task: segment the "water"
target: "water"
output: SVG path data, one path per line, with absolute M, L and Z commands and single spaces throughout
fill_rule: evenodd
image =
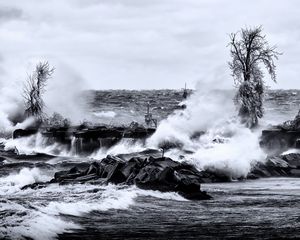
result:
M 134 121 L 144 123 L 144 115 L 147 109 L 147 103 L 150 103 L 150 109 L 154 117 L 160 120 L 164 119 L 174 111 L 182 101 L 182 91 L 176 90 L 152 90 L 138 91 L 134 90 L 130 91 L 126 90 L 104 90 L 102 91 L 92 91 L 85 94 L 87 98 L 90 106 L 90 111 L 95 114 L 96 119 L 101 122 L 116 124 L 124 123 L 125 124 Z M 300 108 L 300 90 L 271 90 L 266 93 L 265 100 L 265 114 L 264 118 L 265 122 L 275 124 L 294 118 Z M 234 92 L 230 91 L 224 91 L 230 101 L 234 96 Z
M 213 195 L 213 200 L 197 202 L 185 200 L 176 193 L 165 193 L 141 190 L 133 186 L 103 186 L 80 184 L 61 186 L 54 184 L 39 190 L 19 190 L 24 185 L 40 181 L 50 180 L 56 171 L 69 168 L 74 165 L 84 167 L 95 158 L 100 159 L 108 153 L 113 154 L 143 150 L 146 146 L 138 144 L 123 143 L 109 150 L 100 150 L 88 158 L 81 158 L 65 151 L 59 146 L 44 146 L 40 136 L 16 142 L 8 140 L 6 146 L 22 148 L 29 154 L 34 150 L 49 153 L 59 153 L 57 158 L 51 159 L 45 157 L 17 159 L 10 157 L 0 160 L 0 238 L 15 239 L 90 239 L 94 237 L 109 239 L 139 239 L 145 237 L 149 239 L 158 239 L 162 238 L 177 239 L 253 238 L 268 239 L 285 237 L 286 239 L 299 238 L 300 206 L 300 179 L 286 178 L 274 178 L 217 184 L 203 184 L 202 189 Z M 209 133 L 202 138 L 191 141 L 184 132 L 166 131 L 167 127 L 181 126 L 181 113 L 161 125 L 160 135 L 153 138 L 153 142 L 171 133 L 174 138 L 185 141 L 185 147 L 193 151 L 192 155 L 177 150 L 167 153 L 180 162 L 179 154 L 184 154 L 187 161 L 199 168 L 213 167 L 222 169 L 233 176 L 246 174 L 254 161 L 263 161 L 263 157 L 257 148 L 258 133 L 253 133 L 231 122 L 226 125 L 210 125 Z M 112 124 L 127 124 L 133 120 L 143 123 L 147 102 L 150 102 L 153 115 L 161 122 L 174 112 L 181 101 L 181 91 L 160 90 L 158 91 L 103 91 L 89 93 L 88 98 L 90 105 L 89 110 L 97 121 Z M 267 93 L 265 105 L 265 118 L 261 121 L 262 125 L 279 123 L 293 118 L 298 111 L 300 100 L 300 91 L 272 91 Z M 195 111 L 188 114 L 187 124 L 189 129 L 198 130 L 199 117 Z M 211 143 L 216 136 L 226 140 L 223 144 Z M 233 92 L 225 92 L 230 103 L 233 96 Z M 206 108 L 197 103 L 201 111 Z M 206 116 L 201 112 L 201 119 Z M 196 121 L 191 120 L 196 116 Z
M 135 199 L 135 203 L 127 209 L 104 212 L 95 211 L 90 217 L 96 222 L 101 222 L 101 226 L 96 226 L 90 222 L 85 222 L 84 217 L 74 218 L 72 219 L 79 222 L 86 228 L 79 232 L 83 235 L 77 238 L 78 239 L 85 239 L 81 237 L 90 232 L 89 237 L 94 236 L 100 236 L 112 239 L 124 238 L 131 239 L 138 239 L 142 238 L 153 239 L 159 239 L 167 236 L 170 239 L 191 239 L 242 238 L 265 239 L 285 237 L 286 239 L 296 237 L 300 237 L 300 233 L 295 232 L 300 226 L 300 204 L 299 200 L 300 196 L 300 179 L 288 179 L 281 178 L 277 179 L 267 179 L 236 183 L 216 184 L 203 184 L 203 188 L 213 194 L 215 200 L 198 202 L 188 201 L 183 201 L 165 198 L 160 199 L 152 196 L 139 196 Z M 77 239 L 75 233 L 63 234 L 63 238 Z
M 182 101 L 182 91 L 174 90 L 146 90 L 142 91 L 132 90 L 108 90 L 104 91 L 91 91 L 86 93 L 86 97 L 89 103 L 90 111 L 94 116 L 95 120 L 106 123 L 115 125 L 128 124 L 132 121 L 134 121 L 144 124 L 144 116 L 147 110 L 147 104 L 150 103 L 150 110 L 154 117 L 160 120 L 164 119 L 175 110 Z

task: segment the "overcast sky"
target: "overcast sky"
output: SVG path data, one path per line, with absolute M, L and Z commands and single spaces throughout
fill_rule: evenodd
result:
M 262 25 L 270 43 L 278 45 L 278 50 L 284 53 L 277 62 L 278 78 L 278 84 L 272 84 L 270 80 L 266 78 L 268 84 L 273 88 L 299 88 L 300 62 L 300 0 L 253 0 L 249 1 L 233 0 L 51 0 L 47 1 L 33 0 L 0 0 L 0 50 L 1 78 L 12 81 L 16 78 L 22 78 L 30 69 L 32 63 L 40 59 L 47 59 L 60 71 L 67 69 L 83 81 L 86 88 L 102 89 L 113 88 L 133 88 L 137 89 L 154 88 L 182 88 L 187 81 L 188 87 L 194 87 L 198 81 L 215 84 L 219 87 L 230 88 L 233 84 L 227 63 L 230 59 L 228 46 L 228 34 L 246 26 Z

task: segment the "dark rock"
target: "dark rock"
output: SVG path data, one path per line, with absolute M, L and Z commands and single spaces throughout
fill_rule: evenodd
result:
M 129 183 L 130 177 L 132 180 L 133 176 L 135 177 L 139 170 L 142 166 L 143 164 L 143 160 L 139 158 L 133 158 L 129 160 L 120 170 L 122 174 L 126 179 Z
M 143 140 L 150 136 L 154 133 L 156 129 L 152 128 L 147 128 L 139 126 L 135 127 L 120 127 L 92 126 L 94 127 L 84 125 L 78 126 L 65 126 L 63 127 L 59 126 L 54 126 L 39 125 L 26 129 L 18 129 L 13 132 L 13 138 L 26 137 L 40 132 L 43 136 L 49 143 L 53 143 L 57 142 L 64 145 L 68 149 L 72 149 L 78 154 L 86 155 L 90 154 L 101 147 L 110 147 L 114 145 L 124 138 L 136 139 Z
M 13 131 L 13 137 L 14 139 L 22 137 L 26 137 L 36 134 L 38 132 L 38 128 L 30 128 L 26 129 L 17 129 Z
M 80 173 L 80 170 L 75 166 L 76 167 L 72 167 L 68 172 L 68 174 L 73 174 Z
M 208 194 L 200 190 L 200 184 L 203 182 L 202 177 L 202 173 L 192 166 L 186 163 L 182 163 L 176 162 L 169 158 L 156 158 L 150 157 L 145 159 L 136 157 L 132 158 L 128 161 L 125 161 L 117 157 L 109 156 L 109 155 L 100 162 L 92 162 L 85 171 L 81 171 L 76 167 L 71 168 L 69 171 L 62 171 L 55 173 L 54 178 L 50 183 L 57 182 L 61 184 L 78 183 L 85 183 L 87 182 L 95 184 L 111 183 L 118 184 L 134 184 L 143 189 L 159 190 L 164 192 L 169 191 L 174 191 L 189 199 L 198 200 L 210 198 Z
M 208 195 L 206 191 L 198 191 L 196 192 L 179 192 L 179 194 L 183 196 L 185 198 L 191 200 L 208 200 L 213 198 L 209 195 Z
M 260 143 L 261 147 L 265 149 L 269 154 L 277 155 L 291 148 L 300 148 L 300 110 L 294 120 L 287 121 L 282 124 L 275 126 L 273 126 L 269 129 L 262 131 L 262 134 Z
M 117 162 L 108 174 L 107 176 L 107 180 L 108 182 L 116 184 L 125 183 L 127 179 L 125 175 L 123 174 L 122 169 L 125 165 L 125 163 L 123 162 Z
M 298 177 L 299 175 L 300 163 L 300 154 L 295 153 L 291 153 L 291 154 L 268 157 L 265 163 L 259 163 L 254 166 L 252 170 L 249 174 L 247 178 L 252 178 L 250 179 L 261 177 L 278 177 L 282 176 L 289 177 Z
M 71 168 L 69 171 L 60 171 L 55 173 L 54 176 L 54 180 L 51 182 L 55 181 L 53 182 L 60 182 L 67 179 L 74 179 L 80 177 L 84 175 L 84 172 L 82 172 L 76 167 Z
M 63 179 L 63 180 L 60 181 L 60 184 L 64 184 L 73 183 L 85 183 L 92 180 L 98 179 L 99 177 L 95 172 L 94 174 L 84 175 L 79 176 L 74 178 L 68 178 L 68 177 Z
M 143 189 L 145 189 L 158 190 L 163 192 L 170 191 L 174 191 L 177 184 L 177 183 L 174 179 L 174 171 L 172 168 L 168 167 L 163 169 L 157 168 L 157 167 L 149 165 L 142 169 L 141 169 L 137 176 L 135 177 L 134 182 L 137 186 Z
M 280 157 L 288 163 L 288 164 L 294 168 L 300 168 L 300 154 L 298 153 L 289 153 L 291 154 L 287 154 Z
M 106 178 L 110 175 L 115 171 L 117 167 L 119 162 L 123 162 L 123 160 L 117 157 L 114 157 L 109 155 L 101 161 L 101 165 L 103 166 L 103 170 L 101 175 L 100 175 L 102 178 Z
M 278 155 L 287 150 L 291 148 L 295 148 L 296 146 L 296 142 L 300 137 L 300 131 L 289 131 L 283 130 L 276 128 L 271 129 L 262 131 L 262 134 L 260 142 L 260 146 L 271 155 Z
M 35 183 L 26 185 L 22 187 L 21 186 L 21 190 L 32 189 L 39 189 L 47 187 L 47 185 L 51 182 L 37 182 Z
M 103 171 L 103 167 L 97 162 L 93 162 L 88 168 L 85 172 L 85 175 L 95 174 L 99 176 L 101 176 L 101 175 Z

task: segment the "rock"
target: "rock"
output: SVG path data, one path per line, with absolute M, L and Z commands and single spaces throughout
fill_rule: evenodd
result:
M 66 173 L 71 174 L 81 173 L 81 171 L 76 167 L 71 168 L 68 172 Z
M 13 139 L 19 138 L 22 137 L 26 137 L 36 134 L 38 132 L 38 128 L 30 128 L 26 129 L 18 129 L 14 130 L 12 136 L 13 134 Z
M 283 155 L 281 156 L 283 160 L 285 160 L 289 165 L 294 167 L 295 168 L 300 168 L 300 154 L 298 153 L 291 153 L 289 154 Z
M 59 126 L 37 125 L 31 128 L 23 129 L 16 129 L 13 133 L 13 138 L 27 137 L 37 133 L 41 133 L 46 140 L 50 143 L 59 143 L 65 145 L 68 149 L 72 148 L 77 154 L 88 155 L 101 147 L 110 147 L 114 145 L 124 138 L 137 139 L 135 140 L 145 139 L 150 136 L 154 133 L 156 129 L 152 128 L 145 128 L 140 126 L 130 127 L 118 127 L 110 126 L 112 127 L 102 126 L 88 126 L 84 125 L 76 126 Z
M 198 191 L 196 192 L 179 192 L 179 194 L 183 196 L 185 198 L 191 200 L 208 200 L 213 198 L 209 195 L 208 195 L 206 191 Z
M 140 168 L 142 168 L 143 164 L 144 164 L 144 160 L 140 158 L 131 158 L 120 170 L 125 178 L 126 178 L 126 183 L 129 184 L 133 184 L 133 180 L 139 172 Z
M 251 178 L 252 179 L 260 177 L 278 177 L 282 176 L 289 177 L 295 177 L 299 176 L 300 164 L 300 154 L 295 153 L 291 153 L 291 154 L 275 156 L 267 158 L 266 162 L 264 163 L 259 163 L 254 166 L 251 172 L 248 176 L 247 178 Z
M 177 183 L 174 179 L 174 171 L 173 169 L 169 167 L 162 169 L 152 166 L 147 166 L 141 170 L 134 180 L 134 183 L 139 187 L 143 189 L 145 189 L 158 190 L 163 192 L 170 191 L 176 191 L 175 186 L 176 188 Z
M 125 163 L 123 162 L 117 162 L 108 174 L 107 176 L 107 180 L 108 182 L 116 184 L 125 183 L 127 179 L 125 175 L 123 174 L 122 169 L 125 165 Z
M 101 165 L 97 162 L 93 162 L 85 172 L 84 174 L 86 175 L 95 174 L 99 176 L 101 176 L 102 172 L 103 172 L 103 168 L 102 165 Z
M 207 199 L 211 198 L 200 190 L 200 185 L 202 181 L 200 172 L 198 171 L 192 166 L 185 164 L 181 164 L 172 160 L 168 158 L 160 158 L 158 159 L 149 159 L 149 162 L 147 166 L 141 169 L 137 176 L 135 177 L 134 182 L 138 187 L 145 189 L 149 189 L 163 191 L 174 191 L 189 199 L 199 200 L 202 199 Z
M 34 182 L 36 183 L 26 185 L 22 187 L 21 186 L 21 190 L 32 189 L 36 189 L 34 190 L 44 188 L 51 182 Z
M 272 128 L 274 129 L 270 129 L 262 131 L 262 134 L 260 142 L 260 146 L 267 152 L 272 155 L 278 155 L 291 148 L 295 148 L 296 146 L 296 142 L 300 137 L 300 131 L 288 131 L 276 128 Z
M 89 181 L 98 179 L 100 177 L 95 173 L 93 174 L 86 175 L 82 176 L 79 176 L 75 178 L 64 178 L 61 182 L 60 180 L 60 184 L 64 184 L 73 183 L 85 183 Z
M 82 172 L 76 167 L 71 168 L 69 171 L 60 171 L 55 173 L 54 175 L 54 179 L 50 181 L 55 182 L 60 182 L 67 179 L 74 179 L 76 178 L 84 175 L 84 172 Z
M 101 164 L 103 166 L 103 170 L 100 176 L 100 177 L 105 178 L 107 178 L 110 173 L 114 171 L 116 167 L 119 162 L 123 162 L 123 160 L 117 157 L 115 157 L 108 155 L 106 158 L 102 159 Z
M 116 184 L 126 184 L 130 185 L 134 184 L 143 189 L 159 190 L 163 192 L 170 191 L 174 191 L 189 199 L 198 200 L 211 198 L 208 194 L 200 190 L 200 184 L 203 182 L 202 177 L 202 173 L 192 166 L 186 163 L 182 163 L 176 162 L 169 158 L 156 158 L 150 157 L 145 159 L 137 157 L 132 158 L 128 161 L 125 161 L 120 158 L 109 155 L 100 162 L 94 162 L 89 165 L 85 171 L 80 171 L 78 168 L 74 167 L 67 171 L 56 172 L 53 179 L 49 182 L 52 183 L 57 182 L 61 184 L 78 183 L 83 183 L 87 182 L 95 184 L 111 183 Z
M 269 154 L 278 155 L 291 148 L 299 148 L 300 146 L 300 110 L 297 115 L 294 119 L 295 120 L 290 120 L 276 126 L 273 126 L 270 128 L 262 131 L 261 139 L 260 144 L 262 148 L 266 150 Z

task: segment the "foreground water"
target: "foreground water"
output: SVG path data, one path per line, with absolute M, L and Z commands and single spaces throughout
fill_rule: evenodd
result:
M 202 189 L 207 190 L 215 199 L 207 201 L 188 201 L 174 193 L 161 193 L 157 191 L 148 191 L 140 190 L 134 187 L 119 187 L 112 185 L 104 187 L 89 185 L 75 185 L 63 186 L 53 185 L 43 189 L 22 191 L 17 189 L 1 192 L 0 223 L 0 238 L 16 239 L 22 236 L 35 239 L 49 239 L 58 237 L 60 239 L 89 239 L 97 237 L 103 239 L 139 239 L 143 237 L 150 239 L 164 238 L 173 239 L 213 239 L 217 238 L 224 239 L 234 238 L 273 239 L 277 238 L 294 239 L 300 237 L 299 231 L 300 225 L 300 179 L 286 178 L 271 178 L 256 180 L 217 184 L 203 184 Z M 1 178 L 1 188 L 3 189 L 3 178 Z
M 62 235 L 60 239 L 87 239 L 93 236 L 101 236 L 110 239 L 118 239 L 122 238 L 133 239 L 141 239 L 139 238 L 155 239 L 165 238 L 172 239 L 217 239 L 242 238 L 263 239 L 280 238 L 291 239 L 300 237 L 299 229 L 300 225 L 300 179 L 293 179 L 280 178 L 278 179 L 266 179 L 236 183 L 216 184 L 204 184 L 203 189 L 207 190 L 214 196 L 214 200 L 198 202 L 188 201 L 160 196 L 161 198 L 150 196 L 139 196 L 135 198 L 134 204 L 123 210 L 114 210 L 107 212 L 96 211 L 87 216 L 94 221 L 87 221 L 85 216 L 73 218 L 73 220 L 79 223 L 86 228 L 80 232 L 81 236 L 71 233 Z
M 141 190 L 135 187 L 109 185 L 105 186 L 79 184 L 64 186 L 54 184 L 38 190 L 20 190 L 22 186 L 35 182 L 51 180 L 55 171 L 69 168 L 75 164 L 83 165 L 95 160 L 90 158 L 100 159 L 107 154 L 117 154 L 143 150 L 141 145 L 121 144 L 107 151 L 100 151 L 87 158 L 81 158 L 64 151 L 58 146 L 45 146 L 39 136 L 15 142 L 10 141 L 6 144 L 28 153 L 40 151 L 53 154 L 59 153 L 60 157 L 48 159 L 41 156 L 29 159 L 0 158 L 0 239 L 89 239 L 93 238 L 108 239 L 139 239 L 144 237 L 150 239 L 200 239 L 231 238 L 274 239 L 278 238 L 293 239 L 299 238 L 300 218 L 300 179 L 284 178 L 274 178 L 215 184 L 203 184 L 201 188 L 213 196 L 213 200 L 196 202 L 186 200 L 177 194 Z M 193 154 L 186 154 L 186 160 L 198 167 L 212 166 L 219 169 L 225 169 L 228 174 L 242 174 L 247 173 L 253 162 L 264 160 L 257 143 L 259 134 L 232 124 L 225 127 L 209 129 L 209 133 L 202 140 L 190 142 L 183 134 L 182 140 L 188 140 L 186 146 L 193 150 Z M 91 113 L 100 121 L 111 124 L 125 124 L 134 120 L 142 123 L 147 103 L 150 102 L 153 115 L 161 121 L 176 110 L 181 100 L 181 93 L 177 91 L 162 90 L 158 91 L 109 91 L 95 92 L 89 96 Z M 298 111 L 300 100 L 300 91 L 272 91 L 267 94 L 265 107 L 266 115 L 261 122 L 265 125 L 279 123 L 293 118 Z M 165 132 L 160 127 L 160 138 L 174 130 L 167 128 Z M 212 142 L 217 136 L 226 137 L 223 143 Z M 176 159 L 183 153 L 174 151 L 168 154 Z M 196 115 L 196 121 L 206 118 L 205 114 Z M 224 93 L 231 102 L 233 96 L 232 92 Z M 195 127 L 193 122 L 189 122 L 189 128 Z

